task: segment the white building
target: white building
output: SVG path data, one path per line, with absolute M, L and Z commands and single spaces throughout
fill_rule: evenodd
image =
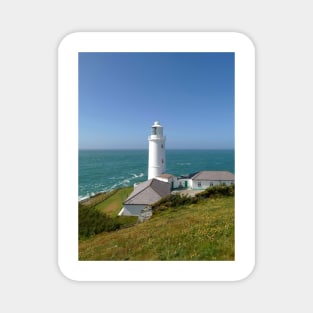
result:
M 171 190 L 171 186 L 169 183 L 165 182 L 155 179 L 151 179 L 137 185 L 134 190 L 125 201 L 122 209 L 118 215 L 124 215 L 139 216 L 143 210 L 148 206 L 150 206 L 162 198 L 170 194 Z
M 218 185 L 229 185 L 234 184 L 235 178 L 234 174 L 230 172 L 226 171 L 201 171 L 191 177 L 191 189 L 206 189 L 206 188 Z
M 155 178 L 161 181 L 167 182 L 171 185 L 171 189 L 184 188 L 191 188 L 191 185 L 190 176 L 183 176 L 177 177 L 171 174 L 163 173 Z
M 154 178 L 164 173 L 165 173 L 166 164 L 165 155 L 165 142 L 166 138 L 163 134 L 163 128 L 157 120 L 152 127 L 151 134 L 148 138 L 149 142 L 149 148 L 148 171 L 148 179 Z
M 234 184 L 235 177 L 231 172 L 225 171 L 199 171 L 201 172 L 194 173 L 189 175 L 176 177 L 170 174 L 162 174 L 155 178 L 161 181 L 167 182 L 171 185 L 171 189 L 198 189 L 203 190 L 209 187 L 220 185 L 227 185 Z

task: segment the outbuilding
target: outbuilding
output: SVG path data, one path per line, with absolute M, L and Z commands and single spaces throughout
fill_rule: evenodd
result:
M 191 188 L 194 189 L 206 189 L 206 188 L 218 185 L 229 185 L 234 184 L 235 178 L 234 174 L 230 172 L 226 171 L 200 171 L 191 178 L 192 185 Z
M 146 181 L 135 186 L 134 190 L 126 200 L 123 204 L 124 205 L 122 209 L 118 215 L 140 216 L 141 212 L 148 206 L 150 206 L 164 197 L 170 194 L 171 190 L 171 185 L 170 183 L 155 179 L 151 179 Z

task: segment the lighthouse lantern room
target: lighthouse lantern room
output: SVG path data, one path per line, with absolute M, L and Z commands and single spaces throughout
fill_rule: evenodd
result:
M 165 142 L 166 138 L 163 134 L 163 128 L 157 120 L 152 126 L 151 134 L 148 138 L 149 142 L 149 149 L 148 172 L 148 179 L 154 178 L 164 173 L 165 173 L 166 164 L 165 161 Z

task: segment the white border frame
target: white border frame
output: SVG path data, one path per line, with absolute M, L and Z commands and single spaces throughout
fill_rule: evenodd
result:
M 253 270 L 255 263 L 255 51 L 254 46 L 250 39 L 241 33 L 229 32 L 81 32 L 68 35 L 61 42 L 58 49 L 58 262 L 61 272 L 69 279 L 80 281 L 236 281 L 246 278 Z M 235 208 L 235 261 L 78 261 L 78 214 L 77 210 L 78 170 L 78 52 L 235 52 L 235 165 L 236 185 Z

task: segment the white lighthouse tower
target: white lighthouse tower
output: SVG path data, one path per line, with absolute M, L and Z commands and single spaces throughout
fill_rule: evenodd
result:
M 151 135 L 148 137 L 149 143 L 149 150 L 148 173 L 148 179 L 154 178 L 165 172 L 166 165 L 165 160 L 165 142 L 166 138 L 163 135 L 163 128 L 157 120 L 152 127 Z

